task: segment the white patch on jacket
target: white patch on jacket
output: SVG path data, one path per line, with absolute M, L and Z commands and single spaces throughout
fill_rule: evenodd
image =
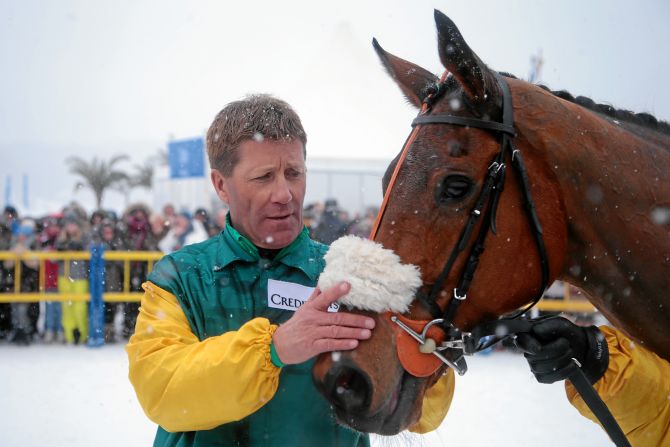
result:
M 333 242 L 325 256 L 326 266 L 318 281 L 318 285 L 322 291 L 342 281 L 351 283 L 351 291 L 338 301 L 347 306 L 379 313 L 387 311 L 407 313 L 410 303 L 414 300 L 415 292 L 422 283 L 419 269 L 413 265 L 401 263 L 399 257 L 391 250 L 383 248 L 381 244 L 354 236 L 345 236 Z

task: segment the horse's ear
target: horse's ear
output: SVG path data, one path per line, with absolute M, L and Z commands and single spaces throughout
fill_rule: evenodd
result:
M 442 63 L 447 70 L 452 73 L 462 86 L 468 98 L 475 103 L 483 103 L 491 93 L 497 93 L 497 86 L 494 78 L 488 68 L 470 48 L 465 41 L 453 21 L 440 11 L 435 10 L 434 15 L 437 27 L 439 54 Z
M 415 64 L 402 59 L 387 52 L 380 46 L 375 38 L 372 42 L 374 48 L 386 70 L 398 85 L 410 103 L 419 108 L 420 108 L 426 96 L 429 92 L 429 88 L 440 80 L 433 74 Z

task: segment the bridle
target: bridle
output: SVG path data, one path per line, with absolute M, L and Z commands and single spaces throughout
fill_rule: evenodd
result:
M 395 167 L 370 236 L 373 241 L 380 225 L 398 173 L 422 125 L 447 124 L 491 131 L 500 137 L 500 149 L 490 164 L 479 195 L 455 246 L 427 296 L 419 293 L 417 298 L 427 306 L 434 318 L 429 321 L 413 320 L 398 314 L 387 312 L 386 317 L 397 326 L 397 339 L 396 344 L 400 361 L 406 371 L 417 377 L 429 377 L 446 364 L 462 376 L 468 370 L 464 356 L 474 354 L 509 336 L 531 330 L 533 322 L 520 317 L 533 307 L 541 298 L 548 285 L 549 277 L 549 263 L 541 225 L 532 196 L 526 167 L 520 150 L 514 147 L 512 140 L 516 137 L 510 88 L 500 74 L 493 73 L 503 95 L 502 108 L 502 122 L 465 117 L 442 113 L 430 114 L 431 106 L 439 97 L 448 75 L 447 71 L 423 101 L 420 113 L 412 122 L 413 129 L 404 145 Z M 484 250 L 484 245 L 489 232 L 496 233 L 496 219 L 498 203 L 504 186 L 508 158 L 519 180 L 524 203 L 524 208 L 540 257 L 541 287 L 529 305 L 512 315 L 478 325 L 466 332 L 456 327 L 454 321 L 460 306 L 466 301 L 468 292 L 479 264 L 479 259 Z M 630 446 L 621 428 L 582 371 L 574 358 L 574 365 L 568 378 L 617 446 Z M 471 240 L 475 227 L 483 216 L 483 219 L 451 299 L 443 311 L 437 304 L 437 299 L 458 257 L 467 247 Z M 494 337 L 490 340 L 482 342 L 485 337 Z M 419 342 L 418 353 L 414 342 Z
M 424 327 L 439 325 L 445 333 L 445 340 L 431 352 L 442 362 L 453 368 L 462 376 L 468 369 L 463 355 L 471 355 L 487 347 L 492 343 L 480 343 L 481 338 L 494 333 L 501 328 L 501 322 L 508 326 L 514 326 L 513 321 L 537 303 L 548 285 L 549 277 L 549 263 L 542 230 L 530 189 L 530 184 L 522 154 L 511 142 L 515 136 L 511 91 L 501 75 L 495 74 L 496 81 L 502 93 L 502 122 L 460 116 L 444 113 L 430 114 L 432 106 L 444 89 L 447 72 L 424 99 L 419 115 L 412 122 L 413 129 L 403 148 L 384 196 L 384 200 L 370 236 L 374 240 L 382 219 L 398 173 L 419 130 L 423 125 L 447 124 L 491 131 L 500 137 L 500 149 L 491 162 L 478 197 L 465 225 L 440 274 L 436 279 L 428 295 L 419 293 L 417 298 L 426 305 L 432 314 L 433 320 L 425 323 Z M 453 324 L 459 308 L 466 301 L 468 292 L 479 264 L 479 259 L 484 250 L 485 241 L 490 231 L 496 234 L 496 221 L 497 209 L 505 181 L 508 158 L 520 181 L 525 210 L 540 258 L 541 276 L 541 286 L 538 293 L 527 307 L 510 317 L 498 321 L 495 328 L 488 324 L 478 326 L 464 333 Z M 459 256 L 469 246 L 477 223 L 484 218 L 471 247 L 456 287 L 453 289 L 452 298 L 443 311 L 437 304 L 437 299 Z M 409 318 L 398 315 L 389 315 L 392 321 L 423 346 L 427 340 L 425 330 L 423 335 L 412 329 Z M 512 327 L 502 327 L 506 330 Z

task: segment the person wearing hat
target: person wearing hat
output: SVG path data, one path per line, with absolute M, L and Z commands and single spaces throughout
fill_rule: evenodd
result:
M 54 300 L 45 302 L 44 343 L 51 343 L 55 341 L 64 342 L 62 322 L 62 305 L 60 301 Z M 56 250 L 56 242 L 61 230 L 59 219 L 58 215 L 50 215 L 43 219 L 42 224 L 43 228 L 39 238 L 39 245 L 42 251 L 50 252 Z M 58 288 L 59 264 L 57 261 L 46 259 L 44 262 L 44 289 L 45 293 L 58 293 Z
M 343 236 L 347 233 L 347 223 L 340 218 L 340 209 L 336 199 L 331 199 L 325 200 L 325 208 L 317 226 L 316 227 L 313 232 L 314 238 L 320 242 L 328 245 L 337 239 Z
M 119 233 L 117 227 L 113 221 L 109 219 L 104 219 L 99 222 L 97 230 L 98 233 L 97 238 L 104 248 L 104 252 L 126 250 L 126 246 L 125 242 Z M 115 323 L 116 315 L 123 312 L 123 306 L 118 303 L 104 301 L 104 334 L 105 342 L 111 343 L 121 341 L 122 339 L 122 328 L 116 327 Z M 105 263 L 104 274 L 104 292 L 118 293 L 123 291 L 124 266 L 122 261 L 111 261 L 107 260 Z
M 20 225 L 19 219 L 19 215 L 17 209 L 11 205 L 6 205 L 3 211 L 3 219 L 10 229 L 13 234 L 17 231 Z
M 22 345 L 26 345 L 30 344 L 36 329 L 31 322 L 30 311 L 34 313 L 37 306 L 37 313 L 39 308 L 37 303 L 18 302 L 11 305 L 12 319 L 12 329 L 10 337 L 10 341 L 16 344 Z M 19 223 L 15 233 L 10 251 L 16 255 L 17 259 L 22 257 L 26 252 L 34 250 L 35 246 L 35 224 L 33 220 L 25 219 Z M 38 275 L 39 261 L 36 259 L 21 259 L 20 292 L 36 292 L 38 289 Z M 12 270 L 15 266 L 16 260 L 9 259 L 4 261 L 4 268 Z
M 187 211 L 182 211 L 176 215 L 174 223 L 163 239 L 159 242 L 158 246 L 160 250 L 167 254 L 171 253 L 187 245 L 204 241 L 209 237 L 201 221 L 193 218 Z
M 0 339 L 4 339 L 11 335 L 11 303 L 3 303 L 0 303 Z M 4 268 L 4 263 L 0 261 L 0 293 L 9 293 L 13 292 L 13 269 Z M 10 228 L 4 217 L 0 215 L 0 251 L 7 251 L 11 248 L 12 236 Z
M 62 324 L 65 341 L 69 344 L 77 344 L 86 342 L 88 334 L 88 315 L 87 302 L 80 300 L 71 300 L 62 302 Z M 67 298 L 68 294 L 84 294 L 88 292 L 88 261 L 74 259 L 65 261 L 59 263 L 59 269 L 58 288 L 61 294 Z M 63 227 L 56 242 L 56 250 L 61 251 L 83 251 L 89 248 L 89 240 L 84 231 L 83 223 L 75 212 L 65 212 L 63 219 Z M 68 268 L 66 273 L 66 262 Z

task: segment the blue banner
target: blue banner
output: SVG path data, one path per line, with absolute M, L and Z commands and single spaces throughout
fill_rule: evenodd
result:
M 202 177 L 205 175 L 204 152 L 204 140 L 201 136 L 197 138 L 168 142 L 168 156 L 170 171 L 170 178 L 174 179 L 183 178 Z

